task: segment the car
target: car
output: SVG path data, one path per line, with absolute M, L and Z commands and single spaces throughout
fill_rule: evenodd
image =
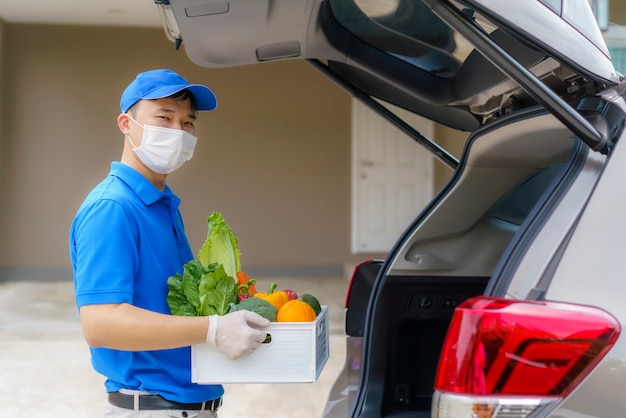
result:
M 324 413 L 325 417 L 541 418 L 623 417 L 626 407 L 626 340 L 620 330 L 626 319 L 626 221 L 626 195 L 622 189 L 626 172 L 626 145 L 622 145 L 626 118 L 623 76 L 616 70 L 587 0 L 291 0 L 283 2 L 252 0 L 157 0 L 167 35 L 197 64 L 208 67 L 236 66 L 291 59 L 304 59 L 355 97 L 408 134 L 454 171 L 449 180 L 417 214 L 383 259 L 365 260 L 355 267 L 346 299 L 345 326 L 347 351 L 345 367 L 332 388 Z M 407 124 L 388 104 L 468 135 L 460 159 Z

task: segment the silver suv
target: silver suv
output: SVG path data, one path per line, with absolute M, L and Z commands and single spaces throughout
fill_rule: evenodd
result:
M 619 333 L 626 318 L 626 194 L 621 191 L 626 175 L 626 148 L 620 147 L 626 113 L 622 76 L 616 72 L 587 0 L 299 0 L 277 1 L 247 0 L 157 0 L 168 35 L 198 64 L 209 67 L 249 64 L 284 59 L 304 59 L 409 135 L 455 171 L 453 176 L 401 234 L 386 259 L 365 261 L 355 269 L 346 304 L 347 362 L 328 399 L 326 417 L 563 418 L 617 417 L 626 415 L 626 343 Z M 395 115 L 385 102 L 438 123 L 469 134 L 460 160 Z

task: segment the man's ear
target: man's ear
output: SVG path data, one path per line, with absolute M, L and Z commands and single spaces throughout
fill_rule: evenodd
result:
M 120 114 L 117 119 L 118 126 L 120 130 L 124 135 L 128 135 L 130 132 L 130 125 L 131 121 L 128 114 L 126 113 L 120 113 Z

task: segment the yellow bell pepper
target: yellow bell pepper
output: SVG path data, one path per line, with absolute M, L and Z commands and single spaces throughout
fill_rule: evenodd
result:
M 269 287 L 268 292 L 256 293 L 252 297 L 257 297 L 265 300 L 271 304 L 278 309 L 279 309 L 289 300 L 287 292 L 281 291 L 275 291 L 277 284 L 272 282 Z

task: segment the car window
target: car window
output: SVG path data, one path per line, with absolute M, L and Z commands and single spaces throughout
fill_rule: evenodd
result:
M 528 215 L 555 177 L 563 169 L 563 162 L 540 170 L 527 178 L 512 189 L 494 205 L 491 212 L 493 220 L 507 224 L 512 227 L 516 227 L 520 225 Z
M 423 3 L 418 1 L 402 0 L 379 2 L 371 0 L 357 0 L 354 2 L 346 1 L 331 2 L 333 13 L 352 33 L 371 46 L 398 58 L 420 69 L 442 77 L 454 76 L 472 49 L 466 41 L 445 24 Z M 484 28 L 491 33 L 494 28 Z

